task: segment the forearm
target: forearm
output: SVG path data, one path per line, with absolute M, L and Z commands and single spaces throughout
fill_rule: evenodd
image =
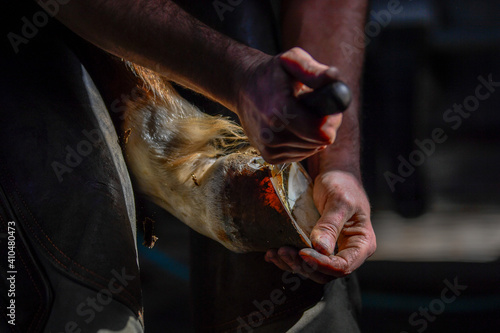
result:
M 351 172 L 360 180 L 359 162 L 360 140 L 359 120 L 360 98 L 360 80 L 362 69 L 364 49 L 359 48 L 357 29 L 363 30 L 367 8 L 367 0 L 342 1 L 336 0 L 289 0 L 284 3 L 283 14 L 283 36 L 285 49 L 295 46 L 301 47 L 307 51 L 316 59 L 325 64 L 337 67 L 340 72 L 340 77 L 351 89 L 353 96 L 352 104 L 344 114 L 342 124 L 338 130 L 335 142 L 323 151 L 308 159 L 309 173 L 314 177 L 320 173 L 329 170 L 338 169 Z M 346 52 L 345 45 L 350 46 L 355 52 Z
M 260 52 L 238 43 L 206 26 L 192 17 L 170 0 L 123 0 L 119 1 L 93 0 L 79 1 L 75 0 L 62 5 L 56 18 L 85 39 L 115 55 L 156 71 L 172 80 L 219 102 L 235 112 L 240 79 L 254 58 L 264 56 Z M 221 78 L 221 73 L 228 73 Z M 39 4 L 45 0 L 37 0 Z

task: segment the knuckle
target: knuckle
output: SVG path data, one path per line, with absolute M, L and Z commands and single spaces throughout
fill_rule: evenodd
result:
M 334 66 L 332 66 L 327 69 L 328 70 L 328 74 L 332 75 L 330 76 L 338 77 L 340 74 L 340 72 L 338 68 Z
M 347 214 L 351 213 L 351 216 L 356 209 L 357 205 L 357 201 L 354 195 L 350 191 L 346 191 L 344 187 L 340 184 L 334 184 L 331 188 L 329 195 L 330 199 L 335 202 L 337 206 L 342 208 Z
M 345 276 L 352 274 L 353 270 L 354 271 L 352 263 L 348 260 L 344 261 L 340 268 L 340 272 Z
M 346 261 L 345 261 L 341 263 L 339 269 L 338 268 L 338 273 L 342 276 L 346 276 L 351 274 L 353 271 L 348 262 Z
M 332 235 L 334 239 L 337 239 L 340 232 L 339 227 L 337 224 L 333 223 L 330 221 L 320 221 L 317 225 L 317 232 L 320 233 L 326 233 Z
M 351 197 L 351 196 L 343 192 L 333 190 L 328 197 L 329 201 L 335 204 L 339 217 L 343 219 L 350 218 L 355 210 L 356 205 L 355 201 Z
M 292 48 L 288 51 L 290 52 L 297 55 L 301 55 L 306 54 L 306 51 L 300 47 L 296 47 L 298 46 Z

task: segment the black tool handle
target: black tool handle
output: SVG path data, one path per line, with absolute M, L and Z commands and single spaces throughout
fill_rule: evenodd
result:
M 347 85 L 341 81 L 336 81 L 323 87 L 316 89 L 311 92 L 302 94 L 298 97 L 301 103 L 302 103 L 316 114 L 320 116 L 327 116 L 345 111 L 351 103 L 352 97 L 351 91 Z

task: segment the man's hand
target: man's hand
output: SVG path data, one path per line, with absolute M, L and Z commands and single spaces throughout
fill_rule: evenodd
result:
M 302 160 L 324 149 L 335 140 L 337 130 L 342 122 L 342 115 L 338 114 L 326 117 L 316 116 L 298 102 L 297 93 L 305 89 L 304 85 L 313 89 L 319 88 L 338 79 L 338 72 L 336 68 L 321 64 L 316 61 L 306 52 L 299 48 L 294 48 L 282 54 L 274 57 L 263 55 L 250 66 L 241 88 L 237 109 L 238 114 L 244 129 L 254 147 L 258 149 L 266 161 L 275 164 Z
M 310 237 L 313 244 L 313 249 L 303 249 L 299 251 L 290 247 L 283 247 L 277 250 L 273 248 L 266 253 L 266 261 L 272 262 L 281 269 L 298 273 L 320 283 L 326 283 L 334 278 L 346 276 L 354 271 L 369 257 L 373 254 L 376 248 L 376 240 L 370 219 L 370 206 L 365 193 L 358 179 L 349 173 L 341 171 L 330 171 L 318 176 L 315 181 L 314 190 L 314 200 L 321 216 L 313 230 Z M 338 246 L 338 252 L 334 254 L 336 242 Z

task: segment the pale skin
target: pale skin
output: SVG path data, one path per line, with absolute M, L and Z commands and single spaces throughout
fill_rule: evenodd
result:
M 283 21 L 284 41 L 289 50 L 274 57 L 240 44 L 205 26 L 169 0 L 88 0 L 70 2 L 60 8 L 57 18 L 75 32 L 106 51 L 151 69 L 222 104 L 237 114 L 251 142 L 268 162 L 275 163 L 298 161 L 308 158 L 310 173 L 315 178 L 314 200 L 322 216 L 311 234 L 313 249 L 299 250 L 287 247 L 269 250 L 264 258 L 280 268 L 302 274 L 319 283 L 325 283 L 334 278 L 348 275 L 357 268 L 375 251 L 376 243 L 370 219 L 370 206 L 360 181 L 359 162 L 359 132 L 358 119 L 359 79 L 361 72 L 362 52 L 349 60 L 344 58 L 339 46 L 339 40 L 352 41 L 354 32 L 353 26 L 363 26 L 367 0 L 340 1 L 336 0 L 290 0 L 285 2 Z M 305 86 L 314 89 L 339 78 L 349 85 L 354 95 L 353 104 L 344 114 L 320 118 L 311 116 L 310 112 L 299 103 L 295 94 Z M 285 123 L 281 123 L 271 139 L 262 135 L 264 129 L 276 129 L 276 112 L 287 115 Z M 340 250 L 333 254 L 336 242 Z M 315 268 L 313 273 L 307 265 Z

